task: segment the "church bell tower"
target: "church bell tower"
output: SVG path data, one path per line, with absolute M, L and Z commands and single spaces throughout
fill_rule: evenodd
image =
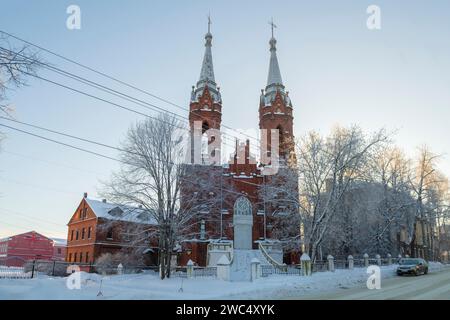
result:
M 259 110 L 259 125 L 260 129 L 266 129 L 267 131 L 267 156 L 271 153 L 271 135 L 270 130 L 276 129 L 279 133 L 279 157 L 281 161 L 286 161 L 293 157 L 294 148 L 293 121 L 293 107 L 289 96 L 289 92 L 285 90 L 282 79 L 276 52 L 276 47 L 277 41 L 274 36 L 274 29 L 277 26 L 271 21 L 272 32 L 272 36 L 269 42 L 270 48 L 270 58 L 267 82 L 265 89 L 261 90 Z

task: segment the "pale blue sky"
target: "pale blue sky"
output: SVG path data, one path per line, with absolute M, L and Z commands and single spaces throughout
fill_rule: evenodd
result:
M 207 13 L 212 15 L 213 53 L 216 80 L 221 87 L 223 100 L 223 123 L 235 128 L 249 129 L 258 127 L 258 108 L 260 89 L 264 87 L 268 70 L 270 28 L 267 23 L 273 15 L 277 25 L 278 55 L 282 76 L 294 104 L 295 132 L 298 137 L 313 129 L 326 134 L 334 124 L 358 124 L 369 132 L 385 127 L 389 130 L 400 129 L 395 140 L 412 157 L 417 147 L 427 142 L 436 153 L 446 154 L 439 167 L 450 176 L 449 150 L 450 88 L 450 1 L 349 1 L 127 1 L 0 1 L 0 29 L 9 32 L 112 75 L 181 105 L 187 106 L 191 88 L 198 78 L 204 47 Z M 32 229 L 51 236 L 65 237 L 67 223 L 85 191 L 95 198 L 101 179 L 106 179 L 117 163 L 6 130 L 8 136 L 0 156 L 0 237 Z M 37 80 L 29 80 L 29 86 L 9 94 L 10 102 L 15 106 L 17 119 L 114 145 L 119 143 L 130 124 L 142 117 Z M 44 55 L 48 61 L 60 67 L 96 80 L 178 113 L 182 111 L 94 75 L 54 57 Z M 382 12 L 382 30 L 370 32 L 366 27 L 366 8 L 371 4 L 380 5 Z M 66 7 L 71 4 L 80 5 L 82 13 L 82 30 L 71 31 L 66 28 Z M 63 81 L 68 84 L 107 97 L 73 82 Z M 41 75 L 60 81 L 61 77 L 42 71 Z M 115 157 L 115 152 L 100 150 Z

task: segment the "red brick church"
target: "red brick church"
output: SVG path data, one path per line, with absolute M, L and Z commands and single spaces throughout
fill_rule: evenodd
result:
M 211 218 L 198 222 L 198 236 L 183 242 L 178 261 L 179 265 L 184 265 L 190 260 L 201 266 L 214 265 L 223 254 L 231 255 L 234 248 L 264 252 L 265 258 L 287 263 L 298 263 L 298 252 L 287 252 L 281 248 L 280 242 L 272 238 L 274 214 L 277 208 L 270 208 L 261 197 L 259 191 L 271 176 L 266 174 L 271 166 L 271 162 L 264 162 L 267 165 L 257 164 L 255 156 L 250 153 L 250 145 L 253 141 L 248 140 L 244 143 L 236 142 L 235 152 L 228 164 L 222 165 L 215 160 L 209 161 L 218 150 L 214 148 L 208 148 L 207 156 L 191 153 L 192 172 L 189 176 L 197 179 L 210 178 L 211 174 L 221 181 L 221 203 L 217 208 L 208 208 Z M 267 82 L 259 97 L 259 129 L 266 129 L 268 133 L 261 138 L 261 146 L 268 145 L 260 153 L 260 160 L 274 157 L 271 149 L 274 142 L 272 132 L 276 129 L 276 137 L 279 143 L 277 159 L 281 166 L 294 158 L 293 137 L 293 106 L 283 83 L 277 56 L 276 40 L 273 35 L 273 24 L 272 26 L 272 36 L 270 40 L 270 58 Z M 220 90 L 215 79 L 212 56 L 212 35 L 209 29 L 205 37 L 205 51 L 199 79 L 191 91 L 189 120 L 192 134 L 200 129 L 202 133 L 221 129 L 222 113 L 228 110 L 222 100 Z M 221 135 L 213 133 L 207 136 L 208 145 L 220 144 Z M 187 186 L 183 192 L 193 192 Z

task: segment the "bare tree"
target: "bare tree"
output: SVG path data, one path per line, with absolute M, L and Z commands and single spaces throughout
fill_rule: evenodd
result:
M 128 132 L 126 140 L 123 144 L 121 158 L 123 164 L 120 170 L 113 174 L 110 182 L 105 183 L 103 195 L 113 201 L 124 205 L 141 206 L 151 217 L 156 223 L 155 227 L 150 227 L 145 230 L 135 230 L 131 232 L 137 241 L 144 239 L 157 239 L 159 251 L 159 262 L 161 278 L 170 277 L 171 257 L 173 250 L 184 239 L 192 239 L 199 233 L 201 220 L 207 217 L 208 209 L 216 204 L 218 200 L 214 195 L 220 194 L 212 184 L 213 179 L 199 179 L 195 185 L 196 189 L 189 192 L 182 192 L 183 184 L 189 183 L 196 178 L 192 167 L 183 163 L 186 151 L 183 131 L 177 128 L 182 127 L 178 119 L 165 113 L 156 118 L 150 118 L 133 126 Z
M 6 95 L 7 91 L 23 86 L 27 84 L 26 80 L 28 75 L 34 75 L 39 66 L 42 62 L 42 60 L 39 56 L 38 52 L 26 45 L 16 48 L 11 45 L 8 38 L 5 36 L 0 35 L 0 112 L 9 117 L 12 109 L 6 102 Z

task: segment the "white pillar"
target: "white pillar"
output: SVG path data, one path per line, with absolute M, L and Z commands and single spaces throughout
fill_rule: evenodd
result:
M 392 255 L 390 254 L 387 255 L 388 261 L 388 265 L 392 265 Z
M 307 253 L 303 253 L 301 257 L 300 258 L 302 274 L 304 276 L 310 276 L 312 272 L 311 267 L 311 259 Z
M 334 257 L 332 255 L 328 255 L 327 259 L 328 261 L 328 267 L 329 271 L 333 272 L 335 271 L 334 264 Z
M 122 275 L 123 273 L 123 265 L 120 263 L 117 267 L 117 273 L 118 275 Z
M 354 259 L 352 255 L 349 255 L 348 258 L 348 268 L 349 270 L 353 270 L 354 268 Z
M 222 255 L 222 257 L 218 260 L 217 265 L 217 278 L 221 280 L 228 281 L 230 281 L 230 261 L 227 257 L 226 255 Z
M 194 274 L 194 262 L 191 260 L 190 259 L 187 263 L 187 278 L 193 278 Z
M 382 257 L 378 254 L 374 257 L 376 257 L 377 265 L 380 266 L 382 265 L 381 258 Z
M 369 256 L 366 252 L 363 256 L 364 260 L 364 266 L 367 267 L 369 266 Z
M 253 258 L 251 261 L 251 281 L 253 281 L 259 278 L 260 276 L 260 262 L 257 258 Z

